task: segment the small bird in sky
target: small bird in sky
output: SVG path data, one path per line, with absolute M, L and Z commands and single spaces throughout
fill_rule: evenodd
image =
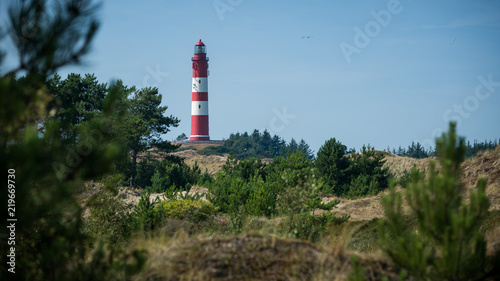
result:
M 448 44 L 451 46 L 454 46 L 456 41 L 456 38 L 455 38 L 452 43 Z
M 301 38 L 309 39 L 310 38 L 314 36 L 302 36 Z

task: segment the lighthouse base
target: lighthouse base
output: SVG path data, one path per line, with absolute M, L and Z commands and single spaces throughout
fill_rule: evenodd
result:
M 197 135 L 192 136 L 194 135 L 190 136 L 190 141 L 209 141 L 210 139 L 210 137 L 209 136 Z

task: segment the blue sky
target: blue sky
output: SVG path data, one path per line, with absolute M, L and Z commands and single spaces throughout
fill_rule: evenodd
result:
M 182 120 L 179 126 L 166 135 L 166 139 L 173 139 L 182 133 L 190 134 L 191 84 L 191 60 L 194 44 L 201 38 L 206 45 L 209 59 L 209 106 L 211 139 L 224 139 L 231 133 L 267 129 L 288 141 L 292 138 L 306 140 L 316 152 L 328 138 L 334 137 L 349 147 L 359 148 L 366 143 L 381 149 L 408 145 L 414 140 L 429 146 L 447 126 L 449 120 L 459 120 L 458 132 L 469 140 L 500 139 L 500 1 L 427 1 L 419 0 L 347 1 L 313 0 L 268 1 L 254 0 L 152 0 L 147 1 L 105 1 L 99 14 L 101 26 L 85 65 L 61 69 L 60 74 L 64 77 L 69 73 L 94 73 L 101 83 L 121 79 L 129 86 L 157 86 L 163 97 L 163 103 L 169 107 L 168 113 Z

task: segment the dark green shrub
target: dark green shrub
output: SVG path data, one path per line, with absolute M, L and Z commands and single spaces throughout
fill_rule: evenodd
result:
M 158 227 L 162 222 L 163 218 L 159 216 L 155 209 L 155 205 L 160 202 L 159 197 L 157 197 L 151 201 L 149 192 L 145 191 L 141 195 L 139 202 L 135 207 L 132 213 L 135 223 L 135 227 L 138 229 L 142 229 L 146 231 L 152 230 Z
M 350 174 L 348 173 L 348 169 L 351 164 L 350 159 L 345 156 L 346 155 L 347 147 L 333 137 L 324 143 L 317 152 L 317 156 L 315 162 L 315 166 L 323 179 L 325 185 L 329 186 L 335 195 L 339 196 L 345 194 L 347 191 L 348 185 L 350 181 Z
M 365 193 L 360 196 L 375 195 L 379 192 L 388 187 L 389 172 L 388 167 L 384 168 L 382 167 L 385 162 L 383 153 L 375 151 L 373 147 L 368 146 L 363 146 L 360 153 L 351 152 L 350 159 L 351 162 L 348 173 L 350 174 L 351 183 L 350 188 L 351 190 L 353 181 L 358 185 L 354 187 L 364 186 L 366 188 L 358 188 L 357 192 L 358 192 L 364 189 Z
M 369 195 L 376 195 L 380 190 L 380 184 L 375 180 L 367 175 L 361 174 L 357 177 L 352 179 L 350 185 L 349 191 L 347 192 L 346 197 L 353 199 L 360 198 Z
M 352 198 L 357 198 L 369 195 L 375 195 L 388 187 L 389 174 L 388 169 L 382 167 L 385 162 L 383 153 L 374 151 L 373 147 L 363 146 L 360 154 L 353 151 L 347 156 L 347 148 L 334 138 L 332 138 L 323 145 L 318 152 L 317 158 L 315 162 L 316 167 L 325 184 L 321 191 L 327 193 L 331 193 L 337 196 L 344 196 Z
M 263 165 L 260 160 L 252 159 L 240 161 L 238 162 L 234 157 L 231 156 L 227 159 L 226 163 L 216 175 L 212 184 L 208 187 L 209 193 L 206 198 L 221 210 L 219 211 L 226 213 L 236 213 L 241 206 L 245 205 L 249 197 L 254 191 L 255 187 L 254 180 L 256 176 L 264 174 Z
M 330 226 L 339 224 L 347 220 L 348 216 L 339 217 L 330 212 L 326 212 L 317 216 L 307 213 L 291 214 L 281 222 L 278 228 L 278 234 L 291 238 L 294 238 L 316 242 L 320 240 Z
M 262 216 L 270 217 L 276 213 L 276 201 L 278 190 L 275 185 L 268 183 L 264 182 L 260 176 L 257 176 L 251 184 L 252 186 L 252 192 L 247 200 L 245 204 L 245 209 L 249 215 Z

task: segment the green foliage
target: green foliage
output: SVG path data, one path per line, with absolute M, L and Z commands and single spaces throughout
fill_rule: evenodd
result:
M 164 177 L 166 172 L 165 167 L 166 163 L 163 163 L 155 159 L 149 155 L 146 155 L 142 160 L 138 162 L 137 169 L 134 179 L 134 183 L 137 187 L 144 188 L 151 187 L 153 184 L 153 178 L 157 172 L 160 179 L 155 187 L 159 189 L 150 192 L 161 192 L 165 185 L 165 181 Z M 129 179 L 128 177 L 123 183 L 125 185 L 128 183 Z M 126 171 L 125 174 L 129 177 Z
M 348 192 L 345 196 L 352 199 L 359 198 L 368 195 L 373 195 L 377 194 L 380 188 L 379 184 L 368 176 L 361 173 L 358 177 L 352 179 L 350 185 Z
M 243 230 L 248 217 L 247 212 L 246 214 L 245 206 L 240 206 L 240 207 L 237 212 L 230 213 L 230 219 L 227 233 L 230 234 L 240 234 Z
M 351 265 L 352 269 L 350 273 L 348 275 L 348 281 L 364 281 L 366 280 L 365 273 L 365 269 L 359 265 L 359 257 L 355 256 L 357 255 L 352 255 L 351 258 Z
M 133 216 L 130 213 L 130 207 L 125 204 L 120 198 L 117 188 L 123 179 L 123 175 L 108 175 L 99 180 L 104 184 L 104 188 L 102 188 L 88 199 L 85 204 L 89 211 L 89 216 L 83 220 L 82 232 L 89 237 L 89 245 L 94 246 L 95 242 L 101 240 L 113 246 L 123 246 L 128 242 L 132 234 L 136 229 L 136 223 Z M 85 190 L 82 192 L 91 192 L 94 190 Z
M 315 166 L 322 177 L 326 186 L 330 187 L 333 194 L 340 195 L 347 193 L 347 190 L 350 177 L 348 173 L 348 169 L 350 165 L 350 161 L 349 158 L 345 157 L 347 147 L 334 138 L 333 138 L 325 142 L 325 143 L 318 151 L 315 163 Z
M 221 212 L 228 213 L 236 213 L 240 206 L 245 205 L 250 196 L 255 191 L 255 181 L 258 180 L 258 175 L 264 175 L 263 165 L 260 160 L 253 159 L 237 161 L 234 157 L 230 156 L 227 160 L 226 163 L 217 174 L 212 184 L 208 187 L 210 194 L 207 195 L 207 199 L 220 209 Z
M 123 201 L 114 194 L 107 191 L 100 191 L 89 203 L 90 215 L 84 222 L 82 232 L 91 237 L 92 237 L 91 242 L 101 239 L 112 244 L 126 244 L 129 240 L 135 228 L 135 222 L 129 212 L 129 208 L 124 205 Z
M 257 175 L 253 182 L 253 191 L 250 195 L 245 204 L 246 211 L 250 215 L 271 217 L 272 215 L 276 213 L 276 205 L 277 189 L 274 185 L 265 182 L 260 175 Z
M 151 201 L 150 198 L 150 193 L 146 192 L 143 192 L 140 199 L 138 204 L 134 208 L 132 213 L 136 223 L 136 228 L 142 229 L 146 231 L 150 230 L 154 230 L 156 228 L 162 223 L 162 219 L 155 210 L 155 205 L 160 202 L 159 197 L 157 197 Z
M 308 213 L 304 213 L 292 214 L 285 218 L 280 224 L 278 229 L 278 233 L 283 236 L 315 242 L 319 241 L 326 232 L 330 226 L 340 224 L 346 221 L 348 218 L 347 216 L 339 217 L 330 212 L 326 212 L 320 215 L 315 215 Z
M 262 216 L 286 215 L 288 216 L 280 226 L 279 232 L 284 236 L 317 241 L 330 225 L 337 224 L 347 220 L 349 216 L 337 217 L 331 211 L 318 216 L 312 214 L 316 208 L 331 210 L 340 201 L 333 201 L 327 204 L 322 204 L 319 194 L 321 187 L 321 181 L 317 178 L 313 169 L 311 160 L 299 150 L 287 157 L 277 157 L 267 167 L 258 160 L 253 159 L 238 161 L 231 156 L 216 177 L 209 189 L 210 193 L 207 198 L 223 212 L 230 214 L 231 220 L 229 228 L 231 233 L 239 233 L 243 228 L 244 222 L 247 215 Z
M 181 190 L 190 191 L 191 185 L 197 183 L 199 176 L 200 178 L 201 171 L 196 163 L 192 168 L 187 165 L 183 162 L 179 164 L 171 163 L 166 162 L 165 165 L 165 173 L 164 177 L 165 181 L 164 186 L 167 187 L 175 185 L 177 187 Z
M 392 150 L 388 147 L 387 151 L 399 156 L 405 156 L 415 158 L 425 158 L 433 156 L 436 156 L 436 150 L 431 148 L 426 149 L 419 143 L 412 142 L 407 149 L 403 148 L 400 145 L 397 151 L 394 147 Z M 481 151 L 493 149 L 500 144 L 500 140 L 495 140 L 494 140 L 479 142 L 476 139 L 472 144 L 467 140 L 466 146 L 466 150 L 465 157 L 467 158 L 472 157 L 476 155 Z
M 196 152 L 199 154 L 202 155 L 221 155 L 231 152 L 224 146 L 208 146 Z
M 352 163 L 349 169 L 351 176 L 351 180 L 355 177 L 361 175 L 368 177 L 366 180 L 370 187 L 369 190 L 372 189 L 372 193 L 369 195 L 375 195 L 380 191 L 386 188 L 388 184 L 388 168 L 381 168 L 385 162 L 383 153 L 376 152 L 373 147 L 367 146 L 369 147 L 363 146 L 360 153 L 351 153 L 351 159 Z
M 178 219 L 191 221 L 197 223 L 207 220 L 213 216 L 217 213 L 217 207 L 214 206 L 209 202 L 201 200 L 172 200 L 162 201 L 156 205 L 155 210 L 158 217 L 162 217 Z
M 9 10 L 9 34 L 13 40 L 19 60 L 19 68 L 0 78 L 0 165 L 2 171 L 15 170 L 10 178 L 15 187 L 15 216 L 18 220 L 15 224 L 16 241 L 15 247 L 16 263 L 15 274 L 8 272 L 5 263 L 0 270 L 0 280 L 112 280 L 125 271 L 131 274 L 143 264 L 144 256 L 137 252 L 132 255 L 120 254 L 99 244 L 94 251 L 88 246 L 94 242 L 83 230 L 83 211 L 76 197 L 86 181 L 101 177 L 112 170 L 110 163 L 123 160 L 125 154 L 110 132 L 117 123 L 109 117 L 115 109 L 108 105 L 116 100 L 116 88 L 111 84 L 109 97 L 103 101 L 102 111 L 90 120 L 83 118 L 85 124 L 73 129 L 69 124 L 55 117 L 63 113 L 48 105 L 53 98 L 46 88 L 47 77 L 59 68 L 80 61 L 81 56 L 87 53 L 98 25 L 94 18 L 95 6 L 89 1 L 59 1 L 56 6 L 39 0 L 20 2 Z M 0 193 L 1 202 L 7 202 L 7 189 Z M 2 243 L 0 247 L 1 253 L 8 253 L 7 243 Z M 69 142 L 62 138 L 64 133 L 73 136 Z M 24 70 L 25 76 L 17 79 L 15 75 Z M 37 31 L 26 35 L 26 30 Z M 1 218 L 6 221 L 6 212 Z
M 75 136 L 71 133 L 75 127 L 98 116 L 103 108 L 103 102 L 108 91 L 106 84 L 99 84 L 95 75 L 86 74 L 84 78 L 79 74 L 69 74 L 65 80 L 61 80 L 61 77 L 56 73 L 53 78 L 46 82 L 47 88 L 53 99 L 48 106 L 56 110 L 55 118 L 68 127 L 68 131 L 62 132 L 61 137 L 73 142 L 75 141 Z
M 422 177 L 422 180 L 424 176 L 425 178 L 425 173 L 421 173 L 419 169 L 418 169 L 415 164 L 410 171 L 404 170 L 402 175 L 398 178 L 396 179 L 395 184 L 398 185 L 399 185 L 404 188 L 407 186 L 412 179 L 412 174 L 419 175 Z
M 167 106 L 161 106 L 162 95 L 158 93 L 158 89 L 149 87 L 138 90 L 134 88 L 123 90 L 128 93 L 130 92 L 134 94 L 127 102 L 129 106 L 127 112 L 122 118 L 121 125 L 115 129 L 116 137 L 120 139 L 126 146 L 131 155 L 130 169 L 126 173 L 130 178 L 130 186 L 133 186 L 137 170 L 137 160 L 138 154 L 154 147 L 164 153 L 173 151 L 178 147 L 167 141 L 162 140 L 161 136 L 170 131 L 169 127 L 177 127 L 179 122 L 176 117 L 164 115 L 167 109 Z
M 383 206 L 387 218 L 381 226 L 382 237 L 381 241 L 384 248 L 393 261 L 409 271 L 410 275 L 427 280 L 469 280 L 481 278 L 488 276 L 499 276 L 498 268 L 494 266 L 494 262 L 498 264 L 500 253 L 496 253 L 496 257 L 486 257 L 486 241 L 480 231 L 480 227 L 487 215 L 489 203 L 485 193 L 486 180 L 482 179 L 478 182 L 477 188 L 470 191 L 470 202 L 465 204 L 461 196 L 464 188 L 461 182 L 461 164 L 465 156 L 465 146 L 463 138 L 458 138 L 455 132 L 455 124 L 451 122 L 449 131 L 436 141 L 437 154 L 441 168 L 439 174 L 430 173 L 428 179 L 424 179 L 418 172 L 414 171 L 412 175 L 412 179 L 405 191 L 405 198 L 416 221 L 416 230 L 412 229 L 405 222 L 402 207 L 402 196 L 392 187 L 389 195 L 383 197 Z M 430 171 L 435 171 L 435 163 L 430 163 Z
M 178 136 L 177 136 L 175 140 L 178 141 L 184 141 L 190 139 L 185 135 L 187 134 L 183 133 L 181 134 Z
M 486 140 L 482 142 L 478 142 L 477 140 L 474 140 L 473 144 L 472 144 L 468 141 L 466 145 L 466 153 L 465 155 L 468 159 L 468 157 L 472 157 L 478 154 L 480 151 L 491 150 L 493 149 L 500 144 L 500 139 L 491 141 Z
M 158 193 L 162 191 L 162 190 L 165 185 L 164 180 L 161 176 L 161 173 L 157 170 L 155 170 L 155 172 L 152 178 L 151 179 L 151 189 L 148 190 L 151 192 Z
M 270 133 L 266 130 L 262 133 L 255 129 L 251 135 L 246 132 L 242 134 L 238 133 L 234 134 L 230 134 L 229 138 L 225 140 L 223 146 L 210 146 L 198 151 L 199 154 L 204 155 L 209 155 L 216 154 L 221 155 L 225 153 L 229 153 L 233 154 L 235 158 L 240 160 L 252 158 L 273 158 L 279 156 L 285 156 L 293 153 L 297 150 L 302 151 L 310 159 L 314 159 L 314 154 L 307 143 L 303 139 L 298 143 L 293 137 L 288 144 L 277 135 L 271 137 Z
M 413 143 L 407 147 L 409 148 L 405 149 L 400 146 L 399 147 L 397 151 L 394 147 L 392 153 L 399 156 L 403 156 L 420 159 L 422 158 L 426 158 L 431 156 L 435 156 L 436 153 L 435 150 L 429 149 L 428 150 L 423 147 L 419 142 L 415 143 L 416 142 L 411 142 Z
M 139 163 L 135 182 L 138 186 L 143 187 L 152 193 L 160 193 L 166 191 L 173 186 L 175 186 L 175 190 L 190 190 L 191 186 L 197 184 L 210 183 L 212 179 L 210 175 L 201 173 L 201 171 L 196 162 L 192 167 L 188 166 L 182 159 L 173 159 L 167 158 L 161 161 L 160 161 L 146 157 Z
M 305 239 L 318 239 L 329 224 L 342 222 L 348 219 L 348 216 L 338 217 L 331 213 L 315 216 L 311 214 L 318 208 L 329 211 L 340 201 L 335 200 L 323 205 L 319 196 L 322 183 L 315 174 L 311 160 L 302 151 L 298 150 L 286 157 L 277 157 L 267 166 L 262 164 L 259 160 L 253 159 L 237 161 L 234 157 L 230 156 L 210 187 L 207 199 L 220 209 L 220 211 L 231 215 L 231 232 L 241 231 L 244 218 L 248 215 L 271 217 L 277 215 L 283 215 L 290 216 L 287 224 L 281 225 L 282 233 Z M 294 216 L 300 214 L 307 214 L 303 216 Z
M 337 196 L 342 196 L 352 198 L 357 198 L 369 195 L 374 195 L 388 187 L 388 168 L 382 168 L 385 161 L 382 153 L 377 152 L 371 147 L 363 146 L 360 153 L 353 152 L 348 156 L 346 155 L 347 147 L 334 138 L 332 138 L 323 145 L 318 152 L 315 165 L 325 183 L 323 190 L 327 193 L 332 193 Z

